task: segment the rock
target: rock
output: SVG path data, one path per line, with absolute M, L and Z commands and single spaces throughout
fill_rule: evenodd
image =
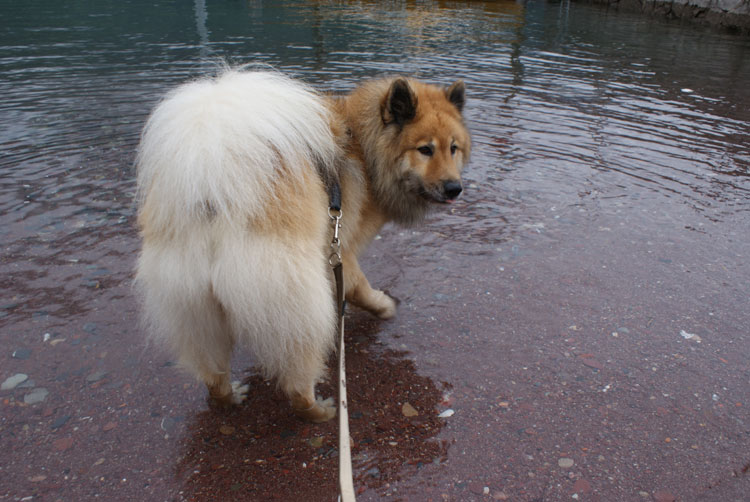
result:
M 505 501 L 509 499 L 509 496 L 502 491 L 498 491 L 498 492 L 493 493 L 492 498 L 495 500 Z
M 221 425 L 219 428 L 219 432 L 224 435 L 230 435 L 234 434 L 235 430 L 235 427 L 227 425 Z
M 694 340 L 699 342 L 702 340 L 701 339 L 698 335 L 686 332 L 685 330 L 681 330 L 680 332 L 680 336 L 685 339 L 688 340 Z
M 407 417 L 411 417 L 418 416 L 418 412 L 417 411 L 410 403 L 406 402 L 407 403 L 404 403 L 402 407 L 402 411 L 403 415 Z
M 117 424 L 114 422 L 107 422 L 102 428 L 103 431 L 108 431 L 112 430 L 117 427 Z
M 161 420 L 160 427 L 161 429 L 167 432 L 169 432 L 173 429 L 177 422 L 174 418 L 170 417 L 165 417 Z
M 53 448 L 58 451 L 64 451 L 70 448 L 73 444 L 73 437 L 67 437 L 63 438 L 53 441 Z
M 592 368 L 600 370 L 603 369 L 603 364 L 594 358 L 593 354 L 582 354 L 578 356 L 582 363 Z
M 312 447 L 317 448 L 321 447 L 323 443 L 323 437 L 314 437 L 309 440 L 309 443 Z
M 455 411 L 452 409 L 446 409 L 437 416 L 440 418 L 448 418 L 454 415 Z
M 100 380 L 105 377 L 108 373 L 108 372 L 101 370 L 89 374 L 86 378 L 86 381 L 91 383 L 96 382 Z
M 666 491 L 660 490 L 654 493 L 653 497 L 656 502 L 675 502 L 676 499 L 675 496 Z
M 70 415 L 63 415 L 55 420 L 51 426 L 52 429 L 55 430 L 60 428 L 68 422 L 71 417 Z
M 8 378 L 0 385 L 0 390 L 10 390 L 14 388 L 28 379 L 28 375 L 22 373 L 18 373 Z
M 21 348 L 22 349 L 17 349 L 12 353 L 12 357 L 16 359 L 20 359 L 23 360 L 27 359 L 31 356 L 32 352 L 31 349 Z
M 559 458 L 558 463 L 559 467 L 564 468 L 569 468 L 573 466 L 574 464 L 574 460 L 570 458 Z
M 43 481 L 47 479 L 47 476 L 45 475 L 38 475 L 28 478 L 30 482 L 35 483 Z
M 583 479 L 579 479 L 574 483 L 573 488 L 574 493 L 589 493 L 591 490 L 591 484 L 587 480 Z
M 28 393 L 24 397 L 24 403 L 29 404 L 36 404 L 44 401 L 49 393 L 49 392 L 46 388 L 38 387 Z
M 366 475 L 375 479 L 380 479 L 381 475 L 381 474 L 378 467 L 372 467 L 366 471 Z

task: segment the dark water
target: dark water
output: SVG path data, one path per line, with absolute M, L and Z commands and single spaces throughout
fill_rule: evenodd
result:
M 170 366 L 166 356 L 144 348 L 129 283 L 138 243 L 134 225 L 132 161 L 142 122 L 160 95 L 178 83 L 215 70 L 218 60 L 272 65 L 329 91 L 345 91 L 363 78 L 400 72 L 443 84 L 463 77 L 468 89 L 467 119 L 476 142 L 462 200 L 422 229 L 387 228 L 362 259 L 371 281 L 402 298 L 398 319 L 380 324 L 354 312 L 350 323 L 356 481 L 362 499 L 441 500 L 637 500 L 673 496 L 681 500 L 744 500 L 750 447 L 750 265 L 750 39 L 566 2 L 196 2 L 4 2 L 0 8 L 0 257 L 0 381 L 20 372 L 30 377 L 21 387 L 1 392 L 0 446 L 8 453 L 0 467 L 0 498 L 11 500 L 123 500 L 260 500 L 335 499 L 336 459 L 334 425 L 312 428 L 286 417 L 283 400 L 254 376 L 258 397 L 242 410 L 225 414 L 206 409 L 201 389 Z M 50 392 L 39 404 L 23 403 L 39 386 Z M 420 413 L 415 419 L 402 416 L 402 404 L 408 401 Z M 446 420 L 435 416 L 448 407 L 456 413 Z

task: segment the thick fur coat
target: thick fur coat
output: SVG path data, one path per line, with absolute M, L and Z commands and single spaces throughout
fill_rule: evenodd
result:
M 207 385 L 211 398 L 228 403 L 240 403 L 248 389 L 230 381 L 230 358 L 236 345 L 253 351 L 266 376 L 276 380 L 299 416 L 314 421 L 326 421 L 336 413 L 330 401 L 317 399 L 313 388 L 325 370 L 325 361 L 333 345 L 336 320 L 332 282 L 328 263 L 330 236 L 326 180 L 339 179 L 342 193 L 342 247 L 347 301 L 385 319 L 396 314 L 396 301 L 371 286 L 358 266 L 357 257 L 387 221 L 410 225 L 421 222 L 431 206 L 453 201 L 461 191 L 460 174 L 470 155 L 470 139 L 461 116 L 465 88 L 460 81 L 445 89 L 400 77 L 367 82 L 344 97 L 324 97 L 304 84 L 272 72 L 228 70 L 217 77 L 185 84 L 169 94 L 153 111 L 143 131 L 137 159 L 138 221 L 143 242 L 135 279 L 148 329 L 155 339 L 167 344 L 183 365 Z

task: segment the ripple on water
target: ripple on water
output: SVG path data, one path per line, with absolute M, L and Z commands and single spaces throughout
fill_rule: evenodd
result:
M 749 210 L 750 128 L 740 97 L 747 78 L 740 66 L 732 75 L 725 68 L 742 56 L 746 41 L 719 37 L 713 45 L 699 44 L 680 31 L 682 46 L 675 46 L 670 60 L 653 51 L 652 32 L 637 24 L 634 34 L 624 34 L 615 20 L 600 19 L 628 45 L 597 37 L 572 24 L 567 39 L 548 38 L 545 31 L 557 12 L 506 5 L 462 10 L 459 23 L 452 10 L 409 9 L 378 14 L 348 5 L 335 6 L 314 21 L 322 36 L 308 36 L 304 9 L 284 19 L 283 25 L 300 27 L 293 38 L 279 45 L 274 26 L 259 10 L 246 12 L 250 18 L 264 21 L 249 31 L 247 25 L 233 23 L 225 11 L 211 14 L 227 23 L 207 30 L 205 17 L 186 17 L 182 28 L 156 36 L 115 21 L 118 13 L 100 12 L 101 16 L 69 12 L 31 22 L 20 10 L 0 45 L 3 49 L 0 115 L 5 126 L 0 133 L 0 211 L 3 215 L 2 235 L 15 251 L 43 259 L 65 252 L 63 246 L 92 246 L 121 232 L 120 227 L 133 219 L 133 154 L 146 113 L 166 88 L 217 66 L 210 56 L 277 64 L 330 90 L 346 90 L 362 77 L 402 71 L 445 84 L 460 76 L 468 82 L 467 120 L 475 137 L 474 159 L 465 177 L 469 188 L 450 214 L 433 222 L 437 233 L 479 247 L 465 252 L 475 253 L 539 224 L 551 206 L 573 218 L 583 200 L 611 198 L 666 208 L 664 201 L 688 206 L 712 222 Z M 693 65 L 675 65 L 672 61 L 689 55 Z

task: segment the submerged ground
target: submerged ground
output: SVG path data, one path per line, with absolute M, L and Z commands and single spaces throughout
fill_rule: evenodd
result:
M 177 83 L 210 70 L 212 56 L 273 64 L 327 90 L 344 91 L 360 79 L 384 73 L 408 73 L 441 84 L 463 77 L 468 87 L 467 119 L 475 139 L 474 154 L 461 200 L 417 229 L 386 228 L 361 260 L 372 282 L 402 299 L 398 318 L 384 323 L 352 310 L 347 319 L 349 394 L 356 488 L 361 500 L 497 500 L 542 501 L 572 500 L 742 501 L 750 488 L 750 285 L 749 110 L 750 44 L 749 39 L 564 3 L 476 3 L 405 5 L 292 3 L 205 5 L 199 0 L 189 8 L 138 3 L 64 8 L 50 1 L 33 9 L 15 5 L 0 36 L 1 143 L 0 368 L 0 500 L 336 500 L 336 424 L 310 425 L 290 417 L 283 397 L 255 374 L 249 354 L 237 354 L 235 377 L 251 383 L 250 401 L 231 412 L 208 407 L 203 389 L 174 367 L 168 355 L 145 345 L 129 281 L 139 246 L 134 224 L 132 159 L 142 122 L 160 95 Z

